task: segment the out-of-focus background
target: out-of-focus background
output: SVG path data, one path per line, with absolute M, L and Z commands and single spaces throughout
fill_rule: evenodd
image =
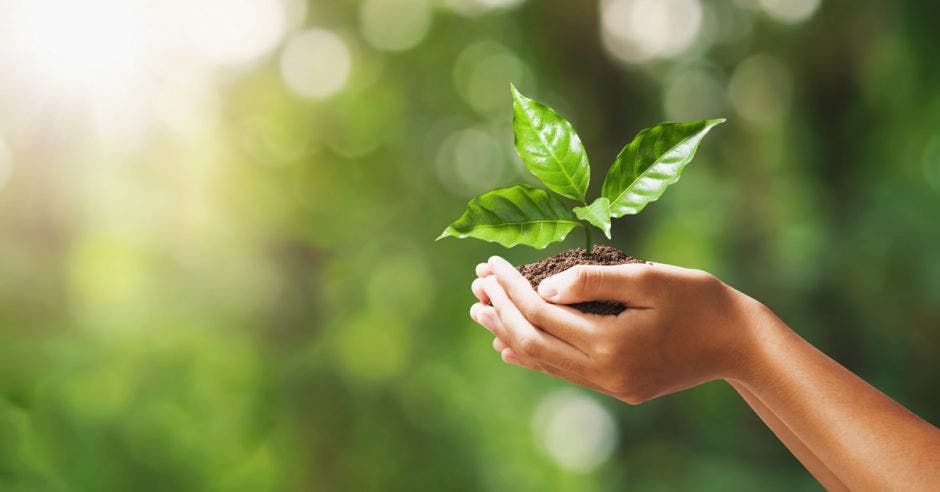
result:
M 509 251 L 475 240 L 432 241 L 473 195 L 528 178 L 512 148 L 510 82 L 570 118 L 586 145 L 594 167 L 594 190 L 620 147 L 641 129 L 661 121 L 726 116 L 730 120 L 708 137 L 681 181 L 641 215 L 616 221 L 613 243 L 634 256 L 708 270 L 771 306 L 803 336 L 933 423 L 940 422 L 940 87 L 938 8 L 933 2 L 856 0 L 374 0 L 356 1 L 284 0 L 0 0 L 0 490 L 496 490 L 814 490 L 819 488 L 726 384 L 717 382 L 635 407 L 500 362 L 486 333 L 467 318 L 474 264 L 494 253 L 522 263 L 580 244 L 579 236 L 541 252 L 521 247 Z

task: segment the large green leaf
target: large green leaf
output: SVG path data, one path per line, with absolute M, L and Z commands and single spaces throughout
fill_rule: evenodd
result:
M 611 224 L 610 201 L 605 197 L 598 197 L 592 204 L 582 207 L 575 207 L 573 211 L 577 217 L 588 222 L 602 230 L 607 238 L 611 239 Z
M 553 242 L 563 240 L 572 229 L 581 224 L 559 199 L 542 189 L 527 185 L 518 185 L 512 187 L 496 189 L 479 196 L 470 201 L 464 214 L 448 226 L 437 240 L 450 236 L 461 238 L 469 237 L 496 242 L 506 247 L 524 244 L 540 249 Z
M 516 150 L 522 158 L 527 168 L 550 189 L 563 196 L 584 202 L 591 174 L 590 173 L 588 158 L 580 139 L 569 122 L 554 112 L 551 108 L 526 97 L 511 85 L 514 112 L 513 123 Z
M 684 168 L 692 159 L 701 140 L 710 129 L 726 120 L 723 119 L 706 120 L 678 123 L 663 123 L 640 132 L 628 145 L 624 147 L 609 170 L 602 188 L 602 195 L 610 200 L 612 217 L 638 213 L 650 202 L 657 200 L 663 193 L 667 187 L 678 180 Z

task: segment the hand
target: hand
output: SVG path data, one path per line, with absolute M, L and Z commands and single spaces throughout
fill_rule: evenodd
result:
M 829 490 L 940 490 L 940 430 L 897 403 L 809 344 L 764 306 L 704 272 L 657 264 L 634 264 L 615 266 L 578 266 L 542 281 L 537 293 L 512 265 L 495 256 L 485 264 L 478 265 L 472 289 L 480 301 L 471 308 L 471 317 L 495 334 L 494 346 L 506 361 L 548 373 L 606 393 L 632 405 L 717 378 L 726 378 L 811 473 Z M 615 317 L 586 314 L 564 305 L 593 300 L 611 300 L 625 303 L 629 308 Z
M 633 264 L 614 266 L 577 266 L 542 281 L 537 293 L 519 272 L 501 257 L 491 257 L 488 263 L 478 265 L 472 289 L 480 302 L 471 307 L 471 317 L 495 335 L 494 348 L 501 352 L 504 361 L 544 372 L 605 393 L 631 404 L 635 404 L 719 378 L 737 378 L 746 368 L 753 337 L 751 328 L 766 312 L 762 305 L 704 272 L 661 264 Z M 565 305 L 592 300 L 622 301 L 629 308 L 617 316 L 586 314 Z

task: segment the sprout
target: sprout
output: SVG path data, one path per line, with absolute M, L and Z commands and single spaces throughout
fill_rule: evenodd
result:
M 553 242 L 562 241 L 575 227 L 585 228 L 585 252 L 589 255 L 592 250 L 592 225 L 601 230 L 607 238 L 611 238 L 611 219 L 639 213 L 647 204 L 658 199 L 668 186 L 678 181 L 684 168 L 692 159 L 701 140 L 711 129 L 726 120 L 716 119 L 685 122 L 666 122 L 643 130 L 622 149 L 611 166 L 603 183 L 601 196 L 589 204 L 586 196 L 590 179 L 590 169 L 588 157 L 580 139 L 570 123 L 547 106 L 526 97 L 511 85 L 514 111 L 513 124 L 516 149 L 528 169 L 555 195 L 544 189 L 524 184 L 491 190 L 471 200 L 464 213 L 447 227 L 437 239 L 451 236 L 459 238 L 471 237 L 496 242 L 506 247 L 522 244 L 541 249 Z M 577 201 L 579 206 L 569 207 L 561 198 Z

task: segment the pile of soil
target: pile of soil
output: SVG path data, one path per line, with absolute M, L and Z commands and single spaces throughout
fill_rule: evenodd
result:
M 614 265 L 645 262 L 627 255 L 614 247 L 602 245 L 594 245 L 590 256 L 585 255 L 585 248 L 571 249 L 534 263 L 522 265 L 517 268 L 530 282 L 536 290 L 543 279 L 564 271 L 576 265 Z M 583 312 L 604 315 L 618 315 L 628 307 L 619 302 L 599 300 L 572 304 L 571 306 Z

